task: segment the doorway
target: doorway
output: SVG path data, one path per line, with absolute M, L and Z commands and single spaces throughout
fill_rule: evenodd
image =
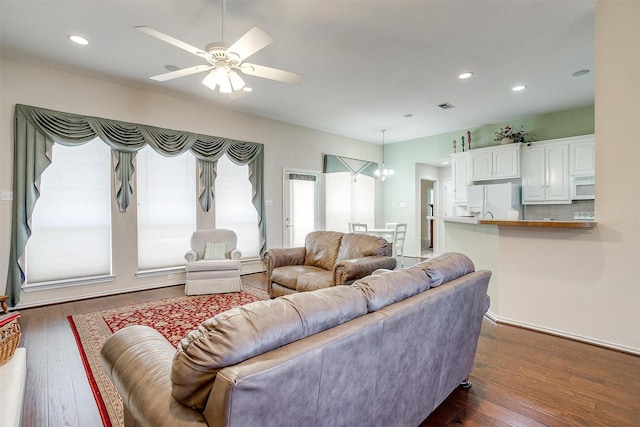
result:
M 318 230 L 319 224 L 319 185 L 320 173 L 318 172 L 290 169 L 285 169 L 283 179 L 283 199 L 284 203 L 283 210 L 283 245 L 287 248 L 304 246 L 305 237 L 308 233 Z
M 437 181 L 425 179 L 421 179 L 420 182 L 420 225 L 420 256 L 428 256 L 433 253 L 436 243 L 437 233 L 436 218 L 435 214 L 436 210 L 436 199 Z

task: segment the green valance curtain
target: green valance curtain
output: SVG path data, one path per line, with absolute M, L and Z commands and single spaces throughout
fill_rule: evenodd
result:
M 332 155 L 324 155 L 323 173 L 350 172 L 354 177 L 360 174 L 376 178 L 375 171 L 378 167 L 378 163 Z
M 266 251 L 266 231 L 263 176 L 264 149 L 262 144 L 203 135 L 56 111 L 18 104 L 15 108 L 15 125 L 12 228 L 9 267 L 6 292 L 10 297 L 10 305 L 14 307 L 18 303 L 24 276 L 22 257 L 30 234 L 30 219 L 39 194 L 39 182 L 41 175 L 51 162 L 52 147 L 55 142 L 70 146 L 83 144 L 97 137 L 110 146 L 114 159 L 114 172 L 117 184 L 116 197 L 121 212 L 127 211 L 133 191 L 131 180 L 135 168 L 133 163 L 136 153 L 147 145 L 164 156 L 176 156 L 188 150 L 198 159 L 200 189 L 199 202 L 204 211 L 209 211 L 213 205 L 216 162 L 225 153 L 237 165 L 249 165 L 249 179 L 253 188 L 253 204 L 258 212 L 260 235 L 260 255 Z

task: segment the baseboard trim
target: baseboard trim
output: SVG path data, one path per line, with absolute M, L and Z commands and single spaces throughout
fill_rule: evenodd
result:
M 560 337 L 601 347 L 608 349 L 640 356 L 640 349 L 622 345 L 581 335 L 570 333 L 556 329 L 543 327 L 538 325 L 498 316 L 488 311 L 485 316 L 496 323 L 514 326 L 530 330 Z

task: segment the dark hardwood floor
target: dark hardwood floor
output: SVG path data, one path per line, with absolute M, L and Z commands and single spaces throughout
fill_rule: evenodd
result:
M 454 425 L 477 426 L 559 426 L 640 426 L 640 357 L 510 326 L 497 324 L 485 318 L 472 377 L 473 387 L 468 390 L 457 389 L 420 427 Z M 142 302 L 183 295 L 183 285 L 158 289 L 22 310 L 20 321 L 23 333 L 22 346 L 27 348 L 27 382 L 23 418 L 23 427 L 93 426 L 100 427 L 102 423 L 66 316 Z M 242 276 L 245 282 L 261 287 L 263 275 Z

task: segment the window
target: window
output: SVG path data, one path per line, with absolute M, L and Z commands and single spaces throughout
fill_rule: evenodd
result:
M 325 173 L 326 205 L 326 229 L 329 230 L 348 232 L 348 222 L 365 223 L 372 227 L 374 223 L 374 189 L 375 179 L 369 176 L 361 174 L 355 175 L 349 172 Z
M 184 254 L 190 249 L 190 237 L 196 229 L 196 184 L 195 157 L 188 152 L 175 157 L 165 157 L 154 151 L 151 147 L 147 146 L 137 154 L 137 187 L 138 208 L 137 212 L 138 262 L 138 270 L 147 270 L 181 266 L 185 264 Z
M 259 258 L 260 241 L 258 223 L 258 214 L 252 202 L 253 192 L 252 186 L 249 180 L 249 171 L 247 165 L 235 165 L 225 154 L 217 161 L 215 187 L 215 196 L 214 200 L 216 228 L 232 229 L 238 236 L 237 248 L 242 252 L 242 258 Z
M 99 139 L 95 139 L 82 145 L 66 146 L 55 143 L 52 149 L 52 162 L 42 173 L 40 185 L 40 196 L 36 203 L 31 220 L 31 235 L 26 248 L 26 275 L 25 288 L 37 283 L 73 281 L 111 274 L 111 217 L 110 148 Z

